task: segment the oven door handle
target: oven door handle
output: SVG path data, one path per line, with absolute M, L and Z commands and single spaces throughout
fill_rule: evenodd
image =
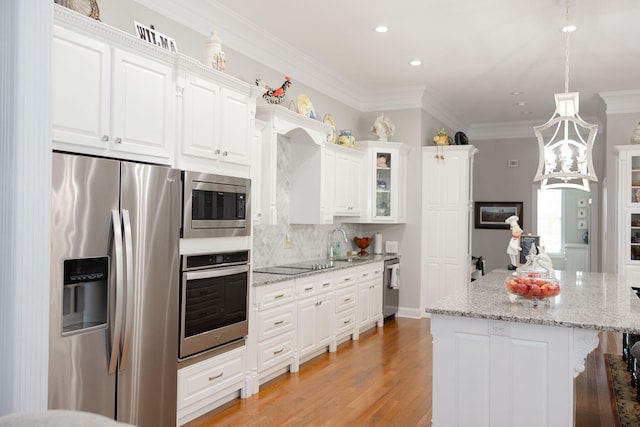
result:
M 211 278 L 226 276 L 234 274 L 239 274 L 244 273 L 249 271 L 249 267 L 248 264 L 245 264 L 236 266 L 216 268 L 204 271 L 200 271 L 188 272 L 184 273 L 186 281 L 193 280 Z

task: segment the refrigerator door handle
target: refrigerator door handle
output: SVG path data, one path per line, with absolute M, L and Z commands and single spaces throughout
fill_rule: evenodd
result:
M 132 234 L 129 210 L 122 209 L 123 232 L 125 253 L 125 270 L 126 278 L 125 282 L 126 292 L 126 299 L 125 303 L 126 313 L 124 323 L 124 334 L 122 340 L 122 352 L 120 362 L 120 370 L 122 371 L 126 369 L 130 348 L 133 320 L 134 296 L 134 287 L 133 283 L 134 279 L 133 253 Z
M 124 301 L 123 286 L 123 248 L 122 227 L 118 210 L 112 210 L 113 243 L 115 256 L 115 270 L 116 276 L 115 281 L 116 285 L 115 294 L 115 308 L 112 332 L 111 353 L 109 357 L 109 363 L 108 372 L 110 375 L 115 374 L 117 370 L 118 358 L 120 351 L 120 344 L 122 327 L 123 305 Z

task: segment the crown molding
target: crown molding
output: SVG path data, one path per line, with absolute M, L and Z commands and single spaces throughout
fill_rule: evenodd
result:
M 421 108 L 452 128 L 463 129 L 463 125 L 437 97 L 425 91 L 425 87 L 418 86 L 370 91 L 338 75 L 324 64 L 318 62 L 239 15 L 213 0 L 187 0 L 180 2 L 169 0 L 134 0 L 135 2 L 167 17 L 203 35 L 207 38 L 212 30 L 216 29 L 223 39 L 224 45 L 268 67 L 294 77 L 295 80 L 329 96 L 342 103 L 361 112 L 384 111 L 417 108 Z
M 600 92 L 599 95 L 603 100 L 605 102 L 607 114 L 635 113 L 640 112 L 640 90 L 629 90 L 625 91 L 616 91 Z
M 508 139 L 527 138 L 536 139 L 533 127 L 540 125 L 543 121 L 519 121 L 517 122 L 501 122 L 474 124 L 470 125 L 467 135 L 470 141 Z M 602 124 L 599 119 L 592 117 L 583 118 L 587 123 L 597 124 L 602 130 Z

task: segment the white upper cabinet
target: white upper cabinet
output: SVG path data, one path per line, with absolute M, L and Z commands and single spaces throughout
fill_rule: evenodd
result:
M 363 192 L 363 173 L 364 153 L 361 151 L 334 145 L 335 157 L 334 177 L 335 181 L 334 204 L 333 211 L 335 216 L 360 216 L 361 212 L 361 200 Z
M 103 24 L 57 7 L 55 11 L 55 18 L 52 57 L 52 131 L 53 147 L 57 149 L 88 154 L 172 164 L 174 151 L 174 55 L 148 45 Z
M 406 223 L 406 209 L 407 159 L 409 148 L 407 144 L 396 142 L 364 141 L 358 141 L 357 146 L 365 152 L 363 169 L 364 169 L 362 189 L 364 193 L 362 199 L 361 214 L 357 222 L 368 223 Z
M 180 149 L 177 154 L 177 166 L 183 169 L 245 177 L 250 177 L 251 149 L 254 136 L 255 99 L 257 88 L 210 69 L 198 62 L 179 55 L 177 89 L 181 97 L 181 133 L 179 137 Z

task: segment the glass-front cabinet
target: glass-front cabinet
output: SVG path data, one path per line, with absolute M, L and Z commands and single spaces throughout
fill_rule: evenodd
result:
M 360 222 L 371 223 L 406 223 L 406 167 L 409 148 L 407 144 L 396 142 L 368 141 L 357 141 L 356 147 L 365 151 L 365 176 L 363 204 Z
M 376 172 L 375 195 L 375 217 L 384 218 L 392 217 L 391 200 L 392 193 L 391 189 L 394 179 L 392 171 L 396 171 L 393 167 L 393 161 L 397 160 L 394 152 L 376 152 L 376 164 L 375 168 Z
M 618 252 L 618 272 L 630 283 L 640 283 L 640 145 L 620 145 L 615 147 L 618 154 Z

